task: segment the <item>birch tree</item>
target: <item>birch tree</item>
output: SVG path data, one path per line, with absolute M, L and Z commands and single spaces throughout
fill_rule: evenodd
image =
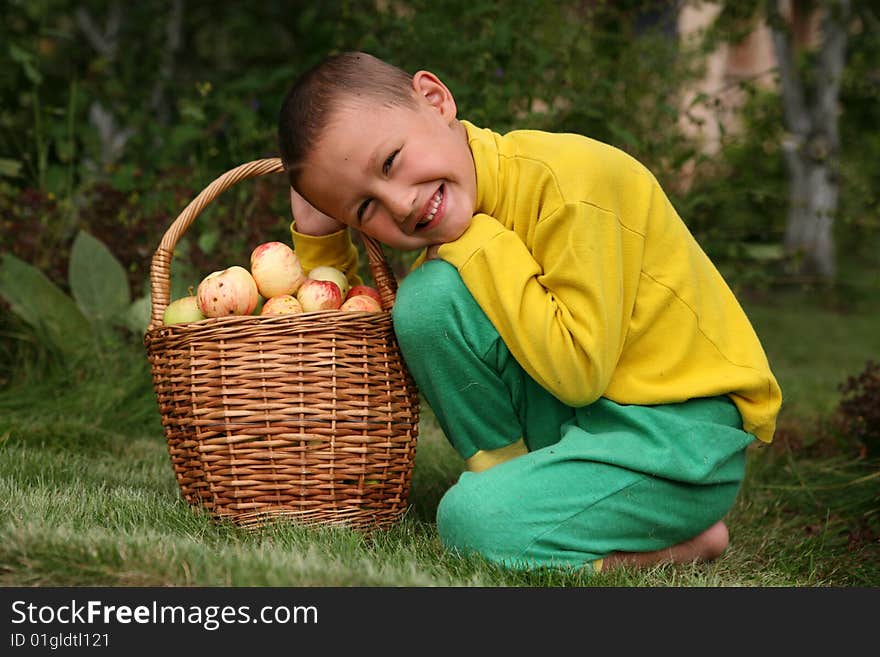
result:
M 126 56 L 137 45 L 122 42 L 122 24 L 128 18 L 126 4 L 122 2 L 111 2 L 104 16 L 91 13 L 86 6 L 78 6 L 74 13 L 77 25 L 88 43 L 99 57 L 104 59 L 111 71 L 120 66 L 120 51 Z M 175 73 L 176 58 L 181 47 L 184 10 L 184 0 L 172 0 L 166 19 L 165 30 L 165 41 L 160 64 L 156 72 L 149 100 L 149 108 L 160 123 L 167 123 L 170 115 L 167 98 Z M 100 160 L 92 165 L 102 168 L 119 161 L 123 158 L 127 142 L 136 132 L 131 125 L 123 125 L 114 110 L 98 99 L 93 99 L 89 107 L 89 121 L 95 128 L 100 141 Z
M 847 41 L 852 12 L 850 0 L 791 0 L 787 3 L 767 0 L 767 16 L 778 66 L 781 95 L 787 134 L 782 147 L 789 176 L 789 205 L 784 246 L 788 254 L 796 258 L 803 273 L 815 275 L 826 281 L 834 280 L 836 272 L 834 222 L 838 207 L 839 183 L 837 168 L 840 146 L 838 123 L 841 80 L 846 58 Z M 817 10 L 820 24 L 813 53 L 799 52 L 794 36 L 798 20 L 812 15 Z M 787 16 L 780 10 L 780 4 L 789 4 Z

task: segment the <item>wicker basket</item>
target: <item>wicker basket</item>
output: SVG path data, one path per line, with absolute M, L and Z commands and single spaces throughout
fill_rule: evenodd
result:
M 239 180 L 283 171 L 279 158 L 255 160 L 224 173 L 194 198 L 168 229 L 153 256 L 151 270 L 152 319 L 144 338 L 171 463 L 183 498 L 193 506 L 207 511 L 216 519 L 228 519 L 244 527 L 258 527 L 283 518 L 311 524 L 351 526 L 360 529 L 386 529 L 400 519 L 406 509 L 418 431 L 419 393 L 400 355 L 390 319 L 397 285 L 379 244 L 362 234 L 371 272 L 383 301 L 383 312 L 326 311 L 274 316 L 231 316 L 163 327 L 162 316 L 169 302 L 169 267 L 176 243 L 206 205 Z

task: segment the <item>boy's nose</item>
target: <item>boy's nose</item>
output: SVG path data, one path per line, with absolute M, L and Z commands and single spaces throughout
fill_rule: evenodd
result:
M 390 189 L 386 199 L 386 206 L 396 222 L 401 223 L 405 222 L 412 214 L 415 209 L 415 202 L 416 198 L 413 191 L 402 189 Z

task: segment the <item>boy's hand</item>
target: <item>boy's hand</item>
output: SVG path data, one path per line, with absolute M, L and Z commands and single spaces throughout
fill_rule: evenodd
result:
M 326 235 L 337 232 L 346 227 L 346 225 L 316 209 L 291 187 L 290 191 L 291 209 L 296 227 L 296 231 L 307 235 L 318 236 Z

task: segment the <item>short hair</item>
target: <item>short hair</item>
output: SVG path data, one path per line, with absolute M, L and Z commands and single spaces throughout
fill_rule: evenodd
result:
M 282 164 L 292 186 L 296 187 L 306 159 L 329 124 L 342 102 L 360 100 L 376 101 L 387 106 L 415 106 L 412 84 L 412 76 L 400 68 L 366 53 L 352 51 L 329 56 L 302 74 L 295 82 L 284 98 L 279 116 L 278 137 Z

